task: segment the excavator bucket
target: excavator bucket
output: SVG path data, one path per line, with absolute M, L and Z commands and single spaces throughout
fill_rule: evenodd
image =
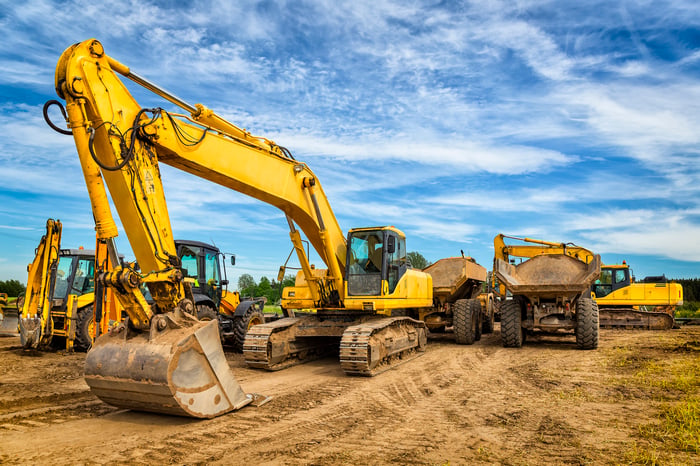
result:
M 226 360 L 220 341 L 217 321 L 186 321 L 170 312 L 153 319 L 150 332 L 133 332 L 125 323 L 97 339 L 87 356 L 85 366 L 85 379 L 94 394 L 106 403 L 123 408 L 199 418 L 211 418 L 242 407 L 254 401 L 254 396 L 244 393 L 231 372 Z
M 0 309 L 0 336 L 16 336 L 18 333 L 18 311 L 16 307 L 8 307 L 10 306 Z

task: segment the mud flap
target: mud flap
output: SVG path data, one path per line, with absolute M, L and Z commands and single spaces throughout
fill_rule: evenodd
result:
M 86 357 L 85 370 L 85 380 L 95 395 L 108 404 L 123 408 L 199 418 L 212 418 L 247 405 L 254 401 L 254 397 L 243 392 L 230 370 L 221 345 L 216 321 L 203 322 L 176 318 L 170 313 L 153 320 L 151 332 L 132 332 L 124 325 L 98 338 Z M 156 330 L 157 326 L 167 322 L 167 327 L 162 330 Z

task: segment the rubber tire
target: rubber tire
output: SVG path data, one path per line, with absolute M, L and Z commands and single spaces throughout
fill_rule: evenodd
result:
M 474 320 L 474 335 L 475 333 L 474 341 L 480 341 L 482 334 L 482 330 L 484 318 L 480 300 L 478 298 L 469 300 L 470 301 L 471 315 L 474 316 L 478 316 Z
M 474 343 L 475 339 L 475 333 L 474 319 L 479 317 L 472 314 L 472 309 L 471 300 L 461 299 L 455 302 L 452 307 L 453 317 L 453 322 L 455 338 L 457 344 L 466 345 L 470 345 Z
M 198 304 L 197 307 L 197 319 L 201 321 L 205 321 L 218 320 L 218 314 L 216 310 L 207 304 Z
M 258 310 L 255 306 L 251 306 L 245 313 L 243 316 L 233 316 L 233 339 L 228 342 L 236 352 L 243 353 L 243 346 L 248 329 L 252 326 L 264 323 L 265 319 L 263 313 Z
M 503 347 L 508 347 L 521 348 L 524 342 L 524 330 L 522 327 L 522 313 L 520 304 L 514 300 L 509 300 L 501 304 L 501 338 Z
M 482 331 L 485 334 L 489 334 L 493 333 L 494 329 L 494 307 L 493 300 L 488 299 L 487 307 L 483 322 Z
M 585 350 L 595 349 L 598 347 L 599 333 L 599 310 L 596 302 L 589 298 L 581 298 L 577 301 L 576 308 L 576 326 L 575 331 L 577 348 Z
M 76 324 L 75 338 L 73 344 L 74 350 L 79 351 L 86 352 L 91 348 L 93 341 L 90 332 L 90 327 L 94 322 L 94 318 L 93 305 L 90 305 L 78 310 L 78 314 Z

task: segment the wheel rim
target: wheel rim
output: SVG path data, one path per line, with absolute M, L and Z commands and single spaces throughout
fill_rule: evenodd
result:
M 249 329 L 254 326 L 257 325 L 264 323 L 263 319 L 262 319 L 259 317 L 252 317 L 248 323 L 247 328 L 248 329 Z

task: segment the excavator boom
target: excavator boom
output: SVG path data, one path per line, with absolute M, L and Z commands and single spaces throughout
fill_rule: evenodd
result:
M 76 145 L 91 202 L 98 241 L 106 244 L 111 265 L 96 277 L 98 285 L 112 289 L 128 316 L 125 322 L 96 340 L 86 359 L 85 379 L 95 394 L 105 401 L 120 407 L 205 418 L 217 416 L 250 403 L 253 398 L 243 392 L 228 368 L 221 345 L 216 321 L 200 322 L 195 316 L 196 308 L 190 287 L 184 280 L 174 241 L 160 176 L 157 156 L 151 145 L 140 139 L 147 122 L 154 121 L 133 100 L 111 69 L 109 61 L 98 41 L 90 40 L 70 47 L 62 54 L 56 69 L 56 91 L 66 102 L 68 124 Z M 105 184 L 108 188 L 140 268 L 136 269 L 128 264 L 120 265 L 114 239 L 117 235 L 117 228 L 110 209 Z M 142 292 L 142 285 L 147 286 L 154 301 L 149 303 Z

